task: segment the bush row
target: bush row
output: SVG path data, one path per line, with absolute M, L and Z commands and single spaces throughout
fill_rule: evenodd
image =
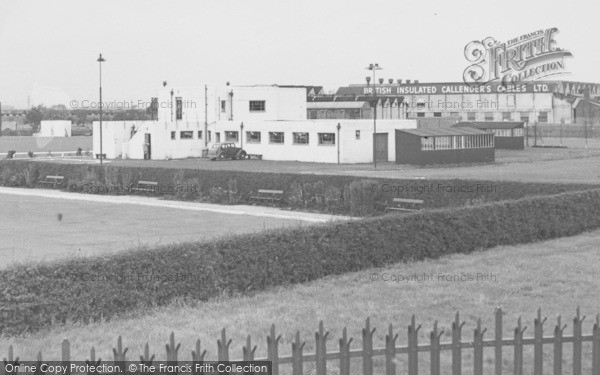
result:
M 35 187 L 38 181 L 48 175 L 66 176 L 67 183 L 63 186 L 64 190 L 101 194 L 132 194 L 130 188 L 142 180 L 156 181 L 159 185 L 158 195 L 175 199 L 200 201 L 224 204 L 247 204 L 258 189 L 284 190 L 284 197 L 280 205 L 286 207 L 360 216 L 383 213 L 386 203 L 397 197 L 423 199 L 426 208 L 454 207 L 497 201 L 517 199 L 528 196 L 545 195 L 585 189 L 590 185 L 568 184 L 527 183 L 503 181 L 463 180 L 367 179 L 349 176 L 240 172 L 235 171 L 126 167 L 55 163 L 21 160 L 0 161 L 0 185 L 7 186 Z
M 272 286 L 300 283 L 331 275 L 377 267 L 399 262 L 438 257 L 454 253 L 467 253 L 496 246 L 531 242 L 572 235 L 600 227 L 600 189 L 551 196 L 526 198 L 516 201 L 508 201 L 454 209 L 431 210 L 409 215 L 388 215 L 341 223 L 236 236 L 203 243 L 185 243 L 94 258 L 74 259 L 48 264 L 17 266 L 0 271 L 0 315 L 6 317 L 0 324 L 0 332 L 15 334 L 48 326 L 53 322 L 86 321 L 113 317 L 131 310 L 168 304 L 177 299 L 202 301 L 218 296 L 259 291 Z

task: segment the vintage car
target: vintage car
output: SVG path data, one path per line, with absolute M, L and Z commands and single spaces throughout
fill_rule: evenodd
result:
M 208 151 L 208 158 L 212 160 L 238 159 L 243 159 L 247 158 L 247 153 L 242 149 L 238 147 L 233 143 L 214 143 Z

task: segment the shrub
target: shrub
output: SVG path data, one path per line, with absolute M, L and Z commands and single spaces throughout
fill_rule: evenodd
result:
M 35 155 L 32 151 L 28 151 L 28 157 L 30 158 L 34 158 L 35 156 Z
M 16 266 L 0 271 L 0 305 L 7 317 L 0 322 L 0 333 L 13 334 L 49 326 L 53 321 L 62 322 L 72 320 L 88 321 L 111 317 L 135 309 L 164 305 L 178 299 L 203 300 L 228 294 L 258 291 L 274 286 L 305 282 L 329 275 L 338 274 L 407 261 L 434 258 L 453 253 L 466 253 L 501 245 L 511 245 L 573 235 L 600 227 L 600 189 L 549 196 L 526 198 L 516 201 L 495 203 L 455 209 L 436 210 L 405 215 L 390 215 L 353 221 L 235 236 L 205 243 L 184 243 L 94 258 L 81 258 L 46 264 Z
M 16 151 L 14 150 L 9 150 L 6 156 L 6 159 L 13 159 L 15 154 L 16 154 Z

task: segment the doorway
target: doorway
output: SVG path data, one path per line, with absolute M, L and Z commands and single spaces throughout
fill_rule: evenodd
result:
M 374 142 L 375 156 L 375 160 L 378 162 L 388 161 L 388 133 L 375 133 Z
M 151 159 L 151 134 L 147 133 L 145 133 L 144 144 L 144 159 L 147 160 Z

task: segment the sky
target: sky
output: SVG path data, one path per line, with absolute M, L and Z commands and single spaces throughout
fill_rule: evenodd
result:
M 497 1 L 455 0 L 415 1 L 387 0 L 358 1 L 352 0 L 291 1 L 287 0 L 106 1 L 58 0 L 0 0 L 0 103 L 25 109 L 30 97 L 30 104 L 67 104 L 71 100 L 97 100 L 99 79 L 98 54 L 102 53 L 106 61 L 101 67 L 104 101 L 149 100 L 164 80 L 175 87 L 201 87 L 205 84 L 219 85 L 229 81 L 232 85 L 272 84 L 321 85 L 330 90 L 353 83 L 364 83 L 369 72 L 365 69 L 370 63 L 377 63 L 384 69 L 378 72 L 378 78 L 417 79 L 421 82 L 460 82 L 465 68 L 469 65 L 464 55 L 464 48 L 470 41 L 493 37 L 502 42 L 536 30 L 557 27 L 559 31 L 555 38 L 558 46 L 572 52 L 573 56 L 567 60 L 567 70 L 572 73 L 559 78 L 600 83 L 600 51 L 598 19 L 600 0 L 563 1 L 511 0 Z

